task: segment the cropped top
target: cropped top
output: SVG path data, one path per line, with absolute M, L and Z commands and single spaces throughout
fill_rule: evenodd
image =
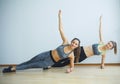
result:
M 102 51 L 98 48 L 101 46 L 103 46 L 103 44 L 93 44 L 92 46 L 94 55 L 101 55 L 105 54 L 106 51 Z
M 64 47 L 70 45 L 68 44 L 66 45 L 60 45 L 60 46 L 56 48 L 58 54 L 61 59 L 67 58 L 68 57 L 71 52 L 72 54 L 72 51 L 68 53 L 65 53 L 64 51 Z

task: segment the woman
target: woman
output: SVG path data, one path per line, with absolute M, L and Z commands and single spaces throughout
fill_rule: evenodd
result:
M 60 9 L 58 14 L 59 24 L 59 30 L 61 37 L 63 41 L 62 45 L 61 45 L 55 49 L 50 51 L 48 51 L 41 53 L 34 57 L 30 60 L 21 64 L 16 66 L 17 67 L 9 67 L 4 69 L 3 72 L 3 73 L 10 72 L 15 72 L 16 70 L 20 70 L 32 68 L 44 68 L 49 67 L 53 65 L 57 62 L 62 59 L 69 58 L 70 60 L 70 68 L 68 68 L 66 72 L 68 72 L 68 73 L 73 71 L 74 67 L 74 55 L 73 50 L 76 49 L 76 50 L 79 49 L 80 42 L 79 39 L 75 38 L 71 41 L 71 44 L 69 44 L 67 39 L 64 34 L 62 25 L 61 16 L 61 11 Z
M 113 41 L 110 41 L 106 44 L 104 44 L 102 39 L 101 32 L 101 22 L 102 16 L 100 16 L 100 20 L 99 33 L 100 42 L 96 44 L 93 44 L 89 46 L 82 46 L 80 47 L 81 51 L 80 49 L 80 55 L 76 55 L 79 53 L 75 52 L 74 51 L 75 59 L 75 64 L 77 62 L 81 62 L 87 58 L 95 55 L 101 55 L 102 56 L 101 63 L 101 69 L 105 68 L 104 67 L 104 64 L 106 55 L 106 51 L 109 50 L 115 49 L 114 50 L 114 54 L 117 54 L 117 43 Z M 67 58 L 62 60 L 61 60 L 53 65 L 53 67 L 61 67 L 69 64 L 70 62 L 71 61 Z

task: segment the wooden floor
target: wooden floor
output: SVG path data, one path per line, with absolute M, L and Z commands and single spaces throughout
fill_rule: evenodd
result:
M 60 68 L 54 68 L 47 70 L 37 69 L 33 69 L 17 71 L 16 73 L 7 73 L 3 74 L 2 71 L 3 67 L 0 67 L 0 84 L 120 84 L 120 66 L 106 66 L 105 69 L 100 69 L 99 66 L 75 66 L 75 70 L 71 73 L 67 74 L 66 72 L 65 74 L 65 71 L 68 66 Z

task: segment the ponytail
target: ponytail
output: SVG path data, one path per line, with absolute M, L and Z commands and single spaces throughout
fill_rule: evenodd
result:
M 114 54 L 117 54 L 117 43 L 114 41 L 110 41 L 113 45 L 113 47 L 111 49 L 115 48 L 114 49 Z

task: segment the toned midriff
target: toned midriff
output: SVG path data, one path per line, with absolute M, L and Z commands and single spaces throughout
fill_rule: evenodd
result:
M 93 51 L 92 46 L 84 46 L 83 49 L 84 47 L 84 51 L 87 57 L 89 57 L 94 55 Z
M 60 60 L 60 58 L 58 54 L 56 49 L 54 50 L 52 50 L 52 56 L 53 58 L 56 62 Z

